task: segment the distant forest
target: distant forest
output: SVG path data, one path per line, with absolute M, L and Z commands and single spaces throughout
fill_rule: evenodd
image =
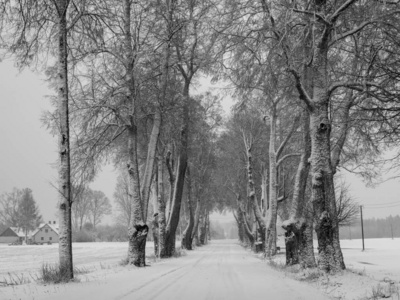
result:
M 368 219 L 364 219 L 364 238 L 396 238 L 400 237 L 400 216 L 396 215 L 395 217 L 391 216 L 384 219 L 374 219 L 376 218 Z M 359 219 L 359 222 L 353 225 L 349 226 L 344 226 L 340 228 L 340 239 L 360 239 L 362 235 L 361 232 L 361 222 Z

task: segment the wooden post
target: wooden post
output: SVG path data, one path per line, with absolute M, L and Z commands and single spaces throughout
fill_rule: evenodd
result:
M 361 218 L 361 222 L 362 236 L 362 243 L 363 247 L 362 251 L 365 251 L 364 240 L 364 234 L 363 223 L 363 219 L 362 206 L 360 205 Z

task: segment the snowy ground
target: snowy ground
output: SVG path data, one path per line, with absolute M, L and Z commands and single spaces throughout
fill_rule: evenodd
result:
M 389 299 L 400 300 L 400 239 L 365 239 L 365 251 L 362 251 L 362 242 L 360 239 L 354 240 L 341 240 L 341 245 L 344 258 L 347 269 L 340 274 L 323 277 L 313 283 L 316 286 L 334 299 L 379 299 L 384 298 L 372 298 L 373 290 L 375 290 L 375 295 L 379 294 L 387 296 L 391 293 Z M 283 253 L 274 261 L 284 263 L 285 259 L 285 254 Z M 277 244 L 284 244 L 281 238 Z
M 361 252 L 362 244 L 360 240 L 342 240 L 341 245 L 348 270 L 341 274 L 304 282 L 294 281 L 291 277 L 302 276 L 285 271 L 280 273 L 269 267 L 254 255 L 240 247 L 235 241 L 212 241 L 211 245 L 191 251 L 185 256 L 155 262 L 153 258 L 149 257 L 151 267 L 143 269 L 119 266 L 119 262 L 126 256 L 127 243 L 90 243 L 74 244 L 74 262 L 77 267 L 91 272 L 78 276 L 80 282 L 63 285 L 44 285 L 34 282 L 18 285 L 8 286 L 0 285 L 0 299 L 88 299 L 89 295 L 95 299 L 236 299 L 268 299 L 270 294 L 273 299 L 358 299 L 367 299 L 372 295 L 372 291 L 380 285 L 382 292 L 392 289 L 392 299 L 399 299 L 397 286 L 400 281 L 400 239 L 367 239 L 365 243 L 366 251 Z M 0 282 L 10 281 L 10 276 L 21 278 L 22 273 L 28 282 L 43 263 L 56 263 L 58 256 L 58 245 L 26 246 L 9 246 L 0 244 Z M 277 256 L 276 262 L 284 261 L 284 251 Z M 149 242 L 147 252 L 150 257 L 154 248 Z

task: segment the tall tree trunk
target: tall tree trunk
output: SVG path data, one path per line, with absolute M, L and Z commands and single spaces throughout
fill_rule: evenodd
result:
M 343 257 L 340 246 L 339 237 L 339 230 L 337 218 L 331 157 L 330 137 L 331 131 L 331 122 L 329 116 L 329 104 L 330 96 L 328 92 L 328 46 L 329 40 L 327 36 L 329 30 L 325 29 L 319 29 L 321 36 L 314 53 L 312 66 L 313 78 L 313 95 L 312 108 L 310 112 L 310 124 L 312 151 L 311 156 L 312 196 L 312 201 L 316 217 L 316 223 L 315 230 L 317 234 L 319 254 L 318 267 L 328 272 L 340 270 L 345 268 Z
M 255 218 L 258 224 L 260 231 L 262 245 L 261 249 L 264 250 L 265 242 L 266 225 L 256 197 L 256 194 L 254 184 L 253 176 L 252 157 L 251 151 L 253 146 L 251 145 L 252 141 L 247 141 L 244 135 L 244 140 L 246 149 L 247 157 L 247 166 L 248 182 L 249 200 L 254 213 Z
M 166 256 L 165 253 L 166 226 L 166 216 L 165 209 L 166 211 L 166 206 L 164 198 L 163 173 L 163 159 L 162 155 L 159 155 L 157 160 L 158 164 L 158 177 L 157 175 L 158 183 L 158 217 L 159 239 L 159 252 L 158 256 L 162 258 Z
M 204 215 L 203 215 L 201 224 L 200 225 L 200 230 L 199 239 L 200 245 L 204 245 L 206 244 L 207 232 L 207 217 L 208 213 L 206 209 L 204 211 Z
M 190 170 L 188 167 L 187 171 L 188 187 L 188 195 L 187 199 L 189 216 L 189 221 L 184 231 L 182 241 L 182 248 L 185 249 L 192 250 L 192 234 L 194 226 L 195 221 L 194 218 L 192 195 L 192 190 L 191 181 Z
M 144 220 L 147 220 L 148 205 L 149 201 L 151 185 L 153 174 L 155 158 L 158 140 L 160 132 L 161 124 L 161 114 L 160 109 L 157 103 L 155 110 L 153 125 L 148 146 L 148 150 L 144 175 L 141 197 L 142 197 L 143 204 Z
M 158 181 L 157 176 L 158 178 L 158 172 L 156 167 L 155 177 L 152 186 L 152 195 L 153 215 L 152 220 L 151 225 L 152 223 L 152 229 L 154 245 L 154 253 L 156 257 L 159 257 L 159 224 L 158 217 L 159 213 L 158 204 L 158 193 L 159 195 L 158 186 Z
M 252 231 L 252 224 L 249 224 L 249 222 L 247 219 L 245 205 L 241 199 L 240 195 L 237 195 L 238 215 L 238 219 L 242 222 L 242 226 L 244 234 L 244 237 L 245 243 L 253 249 L 255 241 L 255 237 Z
M 200 221 L 201 205 L 200 199 L 201 198 L 197 197 L 197 203 L 195 212 L 194 217 L 194 224 L 191 235 L 192 245 L 195 244 L 196 246 L 199 245 L 198 230 Z
M 176 178 L 175 179 L 174 189 L 174 193 L 171 205 L 171 212 L 168 221 L 166 231 L 166 254 L 168 257 L 172 256 L 175 250 L 176 232 L 177 227 L 179 223 L 180 210 L 183 192 L 185 175 L 187 166 L 187 155 L 188 141 L 189 119 L 189 89 L 190 81 L 185 81 L 183 92 L 183 97 L 185 102 L 183 106 L 183 124 L 181 132 L 180 144 Z
M 133 76 L 134 72 L 134 65 L 135 59 L 131 31 L 131 0 L 124 0 L 124 42 L 126 77 L 126 96 L 130 111 L 129 113 L 130 117 L 128 126 L 128 153 L 129 161 L 128 165 L 129 183 L 129 198 L 132 204 L 131 221 L 128 230 L 129 243 L 128 250 L 128 255 L 129 263 L 139 267 L 145 266 L 145 253 L 146 239 L 148 231 L 148 227 L 144 222 L 143 204 L 141 200 L 140 189 L 139 167 L 137 155 L 137 133 L 136 118 L 135 81 Z
M 155 112 L 153 126 L 149 142 L 143 185 L 142 193 L 142 197 L 144 204 L 144 218 L 146 221 L 147 211 L 147 207 L 149 196 L 152 174 L 154 166 L 155 156 L 162 122 L 161 109 L 160 105 L 165 102 L 167 94 L 168 80 L 170 60 L 171 50 L 171 39 L 170 35 L 172 34 L 172 9 L 170 6 L 168 14 L 169 18 L 168 20 L 167 41 L 165 45 L 162 71 L 161 88 L 161 92 L 159 98 L 155 103 Z
M 72 237 L 71 226 L 72 226 L 71 213 L 72 200 L 71 193 L 71 175 L 70 152 L 69 118 L 68 71 L 67 29 L 67 23 L 66 18 L 69 1 L 65 0 L 59 0 L 56 5 L 59 14 L 58 35 L 58 56 L 57 60 L 58 70 L 58 104 L 60 132 L 58 145 L 59 151 L 59 199 L 58 203 L 59 215 L 59 259 L 60 269 L 63 274 L 64 280 L 73 279 Z
M 275 146 L 276 130 L 276 108 L 274 104 L 271 110 L 270 121 L 270 127 L 269 154 L 269 208 L 267 211 L 266 234 L 266 244 L 265 246 L 266 256 L 269 257 L 276 254 L 276 233 L 277 211 L 277 158 Z
M 128 139 L 129 143 L 128 150 L 129 148 L 129 162 L 128 166 L 129 180 L 129 185 L 130 189 L 129 193 L 130 201 L 133 203 L 132 208 L 131 223 L 128 230 L 129 241 L 128 256 L 130 264 L 134 264 L 136 266 L 141 267 L 145 266 L 145 253 L 146 239 L 148 231 L 148 227 L 143 221 L 143 215 L 142 204 L 140 200 L 140 182 L 138 169 L 137 152 L 137 130 L 135 125 L 129 126 L 129 135 Z
M 166 201 L 166 220 L 168 220 L 170 216 L 171 210 L 171 206 L 173 198 L 174 193 L 175 173 L 175 159 L 174 161 L 175 149 L 174 144 L 172 144 L 170 150 L 168 150 L 165 159 L 166 164 L 169 176 L 169 196 L 167 200 Z
M 311 202 L 305 196 L 307 184 L 307 180 L 310 168 L 309 159 L 311 152 L 311 145 L 309 127 L 309 113 L 305 110 L 303 113 L 302 123 L 303 131 L 303 152 L 301 156 L 295 178 L 293 197 L 291 205 L 289 219 L 283 222 L 282 226 L 286 231 L 285 235 L 286 253 L 286 264 L 289 265 L 300 263 L 301 267 L 310 268 L 315 267 L 316 265 L 313 249 L 313 215 Z

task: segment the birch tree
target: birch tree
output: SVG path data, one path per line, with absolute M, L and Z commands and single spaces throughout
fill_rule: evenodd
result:
M 81 25 L 83 20 L 89 15 L 85 13 L 87 2 L 74 5 L 68 0 L 40 1 L 17 1 L 2 2 L 2 8 L 0 12 L 0 17 L 2 21 L 1 36 L 7 51 L 15 56 L 17 64 L 21 67 L 35 65 L 43 66 L 49 53 L 55 60 L 54 71 L 54 86 L 57 92 L 57 107 L 56 118 L 58 126 L 58 149 L 59 156 L 58 171 L 59 175 L 58 186 L 59 199 L 58 203 L 59 223 L 59 260 L 60 268 L 64 280 L 69 280 L 73 278 L 71 223 L 71 207 L 72 203 L 71 192 L 71 177 L 69 119 L 69 111 L 68 46 L 69 42 L 75 37 L 74 28 Z

